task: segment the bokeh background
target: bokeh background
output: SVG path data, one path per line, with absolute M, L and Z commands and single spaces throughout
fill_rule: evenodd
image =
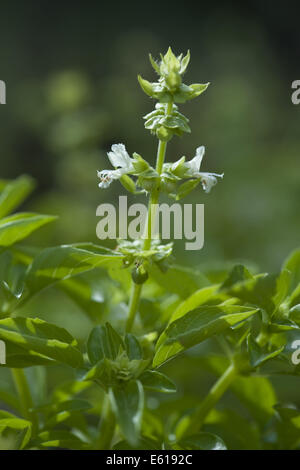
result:
M 114 200 L 125 191 L 117 182 L 104 192 L 97 188 L 96 170 L 110 167 L 106 154 L 112 143 L 124 142 L 130 152 L 136 151 L 154 163 L 157 141 L 143 127 L 142 116 L 153 109 L 154 103 L 140 90 L 136 77 L 138 73 L 151 80 L 156 77 L 146 57 L 150 51 L 155 58 L 170 45 L 178 55 L 190 48 L 192 57 L 186 79 L 187 83 L 211 81 L 211 85 L 205 94 L 181 108 L 190 119 L 193 134 L 174 139 L 169 146 L 167 158 L 174 161 L 183 155 L 191 158 L 199 144 L 207 147 L 202 169 L 225 173 L 225 179 L 207 196 L 199 189 L 186 201 L 205 203 L 205 248 L 197 253 L 183 251 L 183 243 L 177 244 L 177 256 L 189 264 L 218 260 L 249 259 L 262 270 L 276 270 L 287 253 L 299 244 L 300 219 L 299 214 L 300 184 L 299 133 L 300 107 L 291 103 L 291 82 L 299 77 L 299 6 L 289 1 L 284 8 L 277 2 L 254 0 L 248 4 L 235 2 L 152 2 L 148 4 L 134 1 L 113 3 L 96 1 L 80 2 L 2 2 L 0 35 L 1 79 L 7 83 L 7 105 L 0 108 L 0 174 L 2 178 L 13 178 L 26 172 L 36 178 L 37 190 L 25 209 L 59 214 L 60 220 L 41 234 L 41 243 L 66 243 L 83 240 L 97 242 L 95 209 L 101 202 Z
M 177 54 L 191 50 L 191 63 L 186 76 L 186 83 L 211 81 L 211 85 L 203 95 L 182 107 L 182 111 L 190 120 L 192 134 L 173 139 L 168 148 L 167 160 L 174 161 L 184 155 L 192 159 L 197 145 L 207 146 L 202 170 L 225 173 L 224 179 L 207 195 L 199 188 L 183 202 L 205 203 L 205 247 L 199 252 L 184 251 L 184 243 L 176 243 L 176 258 L 187 266 L 227 263 L 243 260 L 262 271 L 277 271 L 287 254 L 299 245 L 300 106 L 291 103 L 291 83 L 300 77 L 299 42 L 299 7 L 296 2 L 279 2 L 255 0 L 248 2 L 169 2 L 33 1 L 24 2 L 2 1 L 0 27 L 0 79 L 7 83 L 7 104 L 0 107 L 0 178 L 14 178 L 24 173 L 33 176 L 36 181 L 36 190 L 22 209 L 60 215 L 59 220 L 30 238 L 38 246 L 85 241 L 96 242 L 96 207 L 103 202 L 115 202 L 125 191 L 117 181 L 106 191 L 98 189 L 96 170 L 110 167 L 106 154 L 113 143 L 125 143 L 129 153 L 136 151 L 154 164 L 157 142 L 144 128 L 142 117 L 153 109 L 154 103 L 138 88 L 137 73 L 152 81 L 155 76 L 147 57 L 150 51 L 155 58 L 170 45 Z M 79 309 L 56 291 L 55 296 L 46 293 L 30 305 L 30 312 L 64 326 L 83 341 L 92 327 Z M 199 385 L 206 387 L 208 379 L 199 373 L 197 360 L 186 373 L 194 379 L 189 383 L 183 366 L 169 365 L 170 376 L 175 374 L 188 403 L 192 396 L 197 400 Z M 283 399 L 297 399 L 298 381 L 277 379 Z M 53 383 L 65 378 L 65 372 L 54 370 Z M 2 381 L 10 380 L 3 370 Z

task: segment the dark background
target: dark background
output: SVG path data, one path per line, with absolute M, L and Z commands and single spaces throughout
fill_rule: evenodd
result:
M 186 79 L 187 83 L 211 81 L 211 85 L 204 95 L 180 108 L 191 120 L 192 134 L 173 139 L 166 158 L 174 161 L 183 155 L 192 158 L 196 147 L 202 144 L 207 147 L 202 169 L 226 174 L 224 179 L 208 196 L 199 189 L 184 202 L 205 203 L 205 247 L 199 252 L 184 252 L 182 243 L 175 245 L 178 259 L 187 264 L 198 265 L 202 263 L 247 260 L 262 270 L 277 270 L 287 253 L 299 244 L 299 169 L 299 135 L 300 107 L 291 104 L 291 82 L 300 78 L 299 61 L 299 8 L 296 2 L 253 1 L 249 2 L 103 2 L 97 1 L 75 2 L 26 1 L 22 2 L 1 2 L 0 53 L 0 78 L 7 83 L 7 106 L 0 106 L 0 178 L 13 178 L 26 172 L 36 178 L 37 190 L 24 209 L 60 214 L 60 220 L 32 240 L 41 245 L 85 240 L 97 242 L 95 209 L 99 203 L 114 200 L 125 191 L 117 182 L 104 192 L 97 188 L 96 170 L 110 167 L 106 154 L 112 143 L 124 142 L 129 152 L 136 151 L 154 163 L 157 142 L 143 127 L 142 115 L 152 110 L 154 104 L 139 88 L 136 78 L 138 72 L 150 80 L 156 78 L 146 57 L 150 51 L 155 58 L 170 45 L 178 55 L 190 48 L 192 57 Z

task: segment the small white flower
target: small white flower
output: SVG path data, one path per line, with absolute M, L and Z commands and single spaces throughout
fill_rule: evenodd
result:
M 205 147 L 203 146 L 197 148 L 195 157 L 190 161 L 185 163 L 185 167 L 187 168 L 186 176 L 189 176 L 193 178 L 200 178 L 202 186 L 205 192 L 209 193 L 211 189 L 217 182 L 217 177 L 223 178 L 224 174 L 219 174 L 207 172 L 200 172 L 200 168 L 205 151 Z
M 202 161 L 205 152 L 205 148 L 206 147 L 202 146 L 196 149 L 196 154 L 194 158 L 188 162 L 185 163 L 185 167 L 189 168 L 188 169 L 187 176 L 191 176 L 195 177 L 195 174 L 198 174 L 199 172 Z
M 114 180 L 120 179 L 123 175 L 128 173 L 135 169 L 132 164 L 133 158 L 132 160 L 127 152 L 124 144 L 115 144 L 111 146 L 111 151 L 107 154 L 111 164 L 117 169 L 113 170 L 106 170 L 98 171 L 97 174 L 100 179 L 99 187 L 103 189 L 107 188 L 111 183 Z

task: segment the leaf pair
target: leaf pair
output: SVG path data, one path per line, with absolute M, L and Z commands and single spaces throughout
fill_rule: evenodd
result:
M 144 357 L 143 351 L 137 339 L 132 334 L 126 334 L 124 339 L 113 329 L 108 322 L 103 326 L 98 326 L 92 330 L 87 343 L 87 350 L 90 361 L 93 366 L 84 376 L 84 380 L 92 380 L 101 385 L 108 393 L 112 408 L 122 432 L 127 440 L 131 443 L 136 444 L 139 438 L 144 406 L 144 388 L 159 392 L 168 393 L 176 391 L 174 384 L 164 375 L 154 371 L 144 369 L 149 365 L 149 360 Z

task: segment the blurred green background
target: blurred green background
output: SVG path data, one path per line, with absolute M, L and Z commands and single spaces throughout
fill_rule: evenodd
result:
M 200 252 L 184 251 L 184 242 L 176 242 L 175 255 L 184 265 L 197 266 L 246 260 L 262 271 L 277 271 L 287 254 L 299 245 L 300 222 L 299 213 L 300 185 L 299 133 L 300 107 L 291 103 L 291 82 L 300 78 L 299 43 L 299 7 L 293 1 L 285 5 L 271 1 L 233 2 L 82 2 L 29 1 L 23 2 L 1 1 L 0 54 L 0 78 L 7 84 L 7 104 L 0 107 L 0 178 L 13 178 L 25 173 L 35 177 L 37 189 L 22 209 L 60 215 L 60 219 L 31 237 L 31 242 L 40 246 L 85 241 L 96 242 L 96 207 L 103 202 L 115 202 L 125 191 L 118 181 L 105 191 L 98 189 L 96 171 L 110 167 L 106 153 L 113 143 L 125 143 L 130 154 L 135 151 L 154 164 L 157 142 L 144 128 L 142 117 L 153 109 L 154 103 L 138 88 L 137 73 L 152 81 L 155 76 L 147 57 L 150 51 L 155 58 L 170 45 L 177 54 L 191 50 L 191 63 L 186 76 L 186 83 L 212 82 L 206 93 L 180 109 L 190 120 L 192 134 L 173 139 L 168 148 L 167 159 L 172 162 L 184 155 L 191 159 L 199 145 L 207 146 L 202 170 L 226 174 L 208 196 L 199 188 L 183 202 L 205 203 L 205 246 Z M 35 315 L 65 327 L 80 340 L 85 340 L 92 326 L 81 310 L 59 292 L 45 292 L 31 303 L 26 314 Z M 169 365 L 166 370 L 178 382 L 182 406 L 188 407 L 202 395 L 213 379 L 203 371 L 196 356 Z M 279 399 L 297 401 L 299 383 L 295 380 L 277 378 Z M 49 371 L 49 383 L 53 384 L 66 379 L 66 370 L 58 368 Z M 177 397 L 161 412 L 180 406 Z M 2 370 L 2 383 L 10 381 L 8 372 Z M 239 404 L 229 395 L 235 411 L 239 414 Z M 137 195 L 131 199 L 144 202 Z M 183 366 L 189 360 L 190 367 Z
M 207 146 L 202 169 L 226 174 L 224 179 L 208 196 L 199 188 L 186 202 L 205 203 L 205 247 L 200 252 L 184 252 L 183 242 L 176 245 L 176 254 L 182 262 L 193 266 L 208 262 L 238 259 L 252 260 L 262 271 L 278 269 L 285 255 L 299 244 L 300 219 L 299 214 L 300 184 L 299 136 L 300 108 L 291 103 L 291 82 L 299 77 L 299 32 L 296 5 L 282 10 L 282 6 L 268 1 L 254 1 L 242 5 L 237 2 L 140 3 L 136 2 L 111 4 L 93 1 L 84 3 L 29 1 L 25 3 L 3 2 L 0 34 L 1 78 L 7 85 L 7 105 L 0 108 L 0 137 L 1 147 L 0 174 L 2 178 L 13 178 L 23 173 L 31 174 L 37 181 L 37 190 L 25 208 L 61 216 L 56 224 L 43 230 L 35 241 L 41 244 L 69 243 L 83 240 L 97 242 L 95 209 L 100 202 L 116 201 L 119 194 L 126 194 L 118 182 L 105 191 L 98 190 L 96 170 L 110 167 L 106 154 L 112 143 L 124 142 L 130 154 L 135 151 L 154 163 L 157 141 L 144 129 L 142 116 L 153 109 L 154 104 L 139 88 L 136 77 L 138 72 L 151 81 L 155 76 L 146 56 L 151 52 L 155 58 L 171 44 L 176 54 L 191 49 L 192 59 L 186 78 L 187 83 L 211 81 L 207 93 L 180 108 L 190 119 L 192 134 L 173 139 L 168 149 L 167 159 L 174 161 L 183 155 L 192 158 L 198 145 Z

